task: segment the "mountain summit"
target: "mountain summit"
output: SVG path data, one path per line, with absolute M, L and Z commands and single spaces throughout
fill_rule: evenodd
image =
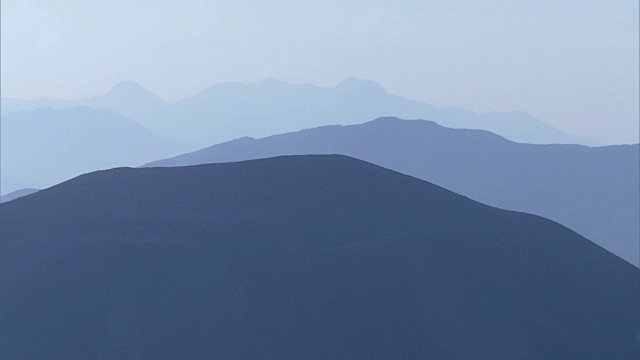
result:
M 133 81 L 121 82 L 115 86 L 104 95 L 99 97 L 88 100 L 88 105 L 92 105 L 98 107 L 105 107 L 118 112 L 134 120 L 136 120 L 155 112 L 159 111 L 168 104 L 156 95 Z
M 151 163 L 146 166 L 180 166 L 244 160 L 284 155 L 327 154 L 344 154 L 429 181 L 483 203 L 501 208 L 532 213 L 552 219 L 574 230 L 636 266 L 640 266 L 640 223 L 640 196 L 639 191 L 640 144 L 600 147 L 588 147 L 577 145 L 534 145 L 514 143 L 487 131 L 445 128 L 433 122 L 421 120 L 404 120 L 388 117 L 353 126 L 327 126 L 253 140 L 249 139 L 237 140 L 216 145 L 172 158 Z
M 336 89 L 340 91 L 356 93 L 387 94 L 386 90 L 384 88 L 374 81 L 354 78 L 347 78 L 341 82 L 337 85 Z
M 448 127 L 488 130 L 514 141 L 528 143 L 591 143 L 584 139 L 564 133 L 525 113 L 519 112 L 495 112 L 482 114 L 460 108 L 442 107 L 390 94 L 375 81 L 351 78 L 346 79 L 334 87 L 322 87 L 309 84 L 291 84 L 272 78 L 268 78 L 252 83 L 229 82 L 213 85 L 188 98 L 169 104 L 134 82 L 125 82 L 117 85 L 103 96 L 75 101 L 56 100 L 23 101 L 3 99 L 2 114 L 20 110 L 51 106 L 57 109 L 64 109 L 76 106 L 105 107 L 123 114 L 149 129 L 170 138 L 179 138 L 186 142 L 204 146 L 244 136 L 260 137 L 312 127 L 335 124 L 344 125 L 358 124 L 382 116 L 394 116 L 402 118 L 419 118 L 431 120 Z
M 244 136 L 260 137 L 317 126 L 336 124 L 343 125 L 357 124 L 382 116 L 395 116 L 403 118 L 421 118 L 431 120 L 445 126 L 488 130 L 518 142 L 537 143 L 577 143 L 583 140 L 557 130 L 526 114 L 516 112 L 479 114 L 465 109 L 440 107 L 387 93 L 381 86 L 373 81 L 349 78 L 332 88 L 303 84 L 289 84 L 273 79 L 267 79 L 254 83 L 225 83 L 214 85 L 192 96 L 139 120 L 142 124 L 159 133 L 178 137 L 204 146 Z
M 296 156 L 234 163 L 171 168 L 121 168 L 92 173 L 0 205 L 0 333 L 2 358 L 228 358 L 326 359 L 330 358 L 419 359 L 637 359 L 640 324 L 640 271 L 570 230 L 544 218 L 489 207 L 426 182 L 344 156 Z

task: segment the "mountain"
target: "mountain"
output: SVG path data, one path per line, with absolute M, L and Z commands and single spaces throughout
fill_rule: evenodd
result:
M 40 109 L 38 108 L 48 107 L 56 109 L 67 109 L 79 105 L 80 101 L 57 99 L 49 99 L 29 100 L 2 98 L 0 106 L 0 113 L 4 118 L 4 115 L 16 112 Z
M 87 103 L 83 106 L 100 107 L 104 107 L 120 113 L 128 117 L 133 120 L 139 119 L 152 113 L 160 111 L 165 108 L 168 104 L 156 95 L 134 82 L 129 81 L 118 84 L 103 96 L 87 100 Z
M 256 83 L 228 83 L 218 84 L 204 90 L 194 96 L 181 101 L 150 115 L 148 120 L 138 120 L 143 124 L 160 133 L 174 135 L 185 140 L 203 145 L 229 140 L 242 136 L 260 137 L 317 126 L 333 124 L 357 124 L 377 117 L 390 115 L 407 118 L 423 118 L 435 121 L 446 126 L 460 128 L 485 129 L 502 135 L 515 141 L 537 143 L 569 143 L 584 142 L 585 140 L 563 133 L 522 112 L 515 112 L 480 114 L 460 108 L 444 108 L 390 94 L 372 80 L 347 79 L 334 88 L 319 87 L 308 84 L 294 85 L 273 79 L 266 79 Z
M 3 194 L 23 188 L 44 188 L 89 171 L 127 165 L 135 166 L 156 159 L 160 156 L 170 156 L 189 150 L 188 146 L 155 134 L 138 125 L 122 115 L 111 110 L 81 107 L 64 110 L 57 110 L 50 108 L 19 112 L 2 115 L 1 129 L 1 166 L 3 178 L 1 190 Z M 5 177 L 11 181 L 4 181 Z
M 9 191 L 3 191 L 3 189 L 18 189 L 22 189 L 21 185 L 23 184 L 22 180 L 10 176 L 6 176 L 3 171 L 3 167 L 1 161 L 0 164 L 0 196 L 4 196 L 9 195 Z M 1 150 L 2 152 L 1 135 L 1 131 L 0 134 L 0 162 L 2 157 Z M 0 122 L 0 130 L 2 129 Z M 20 191 L 16 190 L 14 191 Z
M 2 203 L 17 199 L 17 198 L 29 195 L 39 191 L 39 189 L 20 189 L 22 190 L 17 190 L 6 195 L 0 196 L 0 203 Z
M 217 84 L 203 90 L 195 95 L 169 105 L 149 91 L 132 82 L 121 83 L 104 95 L 94 98 L 73 101 L 55 100 L 22 101 L 2 98 L 2 114 L 47 106 L 62 109 L 78 106 L 104 107 L 121 113 L 147 128 L 159 134 L 203 146 L 244 136 L 262 137 L 312 127 L 334 124 L 348 125 L 361 123 L 382 116 L 395 116 L 403 118 L 421 118 L 435 121 L 442 125 L 450 127 L 488 130 L 515 141 L 530 143 L 592 143 L 592 141 L 564 133 L 523 112 L 495 112 L 482 114 L 459 108 L 444 108 L 390 94 L 378 84 L 370 80 L 346 79 L 334 88 L 322 87 L 306 84 L 290 84 L 271 78 L 253 83 L 227 83 Z
M 2 115 L 25 110 L 35 110 L 44 107 L 50 107 L 59 110 L 69 109 L 75 107 L 106 108 L 120 113 L 134 120 L 139 119 L 151 113 L 159 111 L 168 104 L 156 95 L 131 80 L 117 85 L 103 95 L 95 97 L 75 100 L 44 99 L 29 101 L 13 99 L 2 99 L 1 110 L 2 108 Z
M 638 266 L 640 262 L 639 198 L 640 148 L 639 144 L 601 147 L 589 147 L 577 145 L 532 145 L 515 143 L 485 131 L 449 129 L 432 122 L 419 120 L 410 121 L 393 118 L 381 118 L 364 124 L 351 126 L 328 126 L 264 138 L 257 140 L 246 137 L 166 160 L 152 162 L 146 166 L 180 166 L 300 154 L 343 154 L 426 180 L 481 202 L 501 208 L 537 214 L 558 222 L 576 231 L 624 259 Z
M 0 351 L 1 358 L 291 358 L 544 359 L 635 359 L 640 349 L 636 338 L 640 327 L 640 271 L 563 226 L 540 217 L 486 206 L 424 181 L 344 156 L 293 156 L 234 163 L 171 168 L 121 168 L 91 173 L 0 206 L 0 336 L 4 341 Z

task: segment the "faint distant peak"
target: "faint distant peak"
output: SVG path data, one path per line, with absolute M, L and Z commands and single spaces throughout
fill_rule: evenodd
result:
M 109 92 L 134 91 L 148 91 L 136 82 L 132 81 L 125 81 L 115 85 Z
M 139 96 L 152 97 L 161 100 L 159 97 L 152 92 L 146 89 L 137 83 L 133 81 L 126 81 L 117 84 L 105 94 L 105 97 L 124 97 Z
M 377 83 L 375 81 L 362 79 L 352 78 L 348 78 L 340 82 L 336 87 L 336 89 L 346 91 L 367 92 L 372 93 L 374 92 L 387 94 L 385 89 Z
M 450 129 L 443 126 L 435 122 L 430 120 L 418 119 L 406 119 L 400 118 L 393 116 L 383 116 L 358 125 L 353 126 L 365 126 L 370 125 L 385 126 L 397 126 L 416 125 L 422 128 L 432 128 L 443 129 L 449 131 L 476 132 L 483 130 L 457 129 Z
M 393 116 L 382 116 L 368 122 L 373 123 L 388 123 L 405 122 L 409 120 L 407 120 L 401 119 L 397 117 Z
M 397 117 L 393 116 L 382 116 L 366 122 L 361 124 L 356 125 L 354 126 L 363 125 L 368 125 L 366 124 L 375 125 L 394 125 L 398 124 L 399 125 L 408 123 L 410 120 L 401 119 Z M 426 120 L 422 120 L 420 121 L 424 121 Z
M 18 198 L 32 194 L 39 191 L 39 189 L 29 188 L 25 189 L 23 189 L 14 191 L 10 193 L 0 196 L 0 203 L 2 203 L 14 200 Z

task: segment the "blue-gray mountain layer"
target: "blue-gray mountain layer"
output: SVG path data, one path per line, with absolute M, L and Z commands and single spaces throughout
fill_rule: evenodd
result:
M 364 124 L 352 126 L 328 126 L 259 139 L 243 138 L 166 160 L 154 162 L 147 166 L 179 166 L 208 163 L 234 161 L 283 155 L 304 154 L 344 154 L 429 181 L 489 205 L 541 215 L 567 226 L 624 259 L 638 266 L 640 262 L 639 198 L 640 148 L 639 144 L 601 147 L 589 147 L 577 145 L 534 145 L 514 143 L 491 133 L 483 131 L 449 129 L 428 121 L 409 121 L 392 118 L 382 118 Z
M 191 148 L 179 142 L 153 133 L 120 114 L 104 108 L 77 107 L 64 110 L 57 110 L 49 107 L 1 115 L 0 168 L 2 177 L 0 184 L 0 193 L 5 194 L 23 188 L 44 188 L 69 179 L 86 172 L 120 166 L 137 166 L 162 156 L 173 156 Z
M 36 192 L 40 190 L 38 189 L 20 189 L 22 190 L 17 190 L 10 193 L 6 195 L 0 196 L 0 203 L 2 203 L 14 200 L 20 197 L 21 197 L 35 193 Z
M 513 111 L 482 114 L 460 108 L 440 107 L 390 94 L 375 82 L 366 80 L 348 79 L 333 88 L 315 86 L 308 84 L 295 85 L 272 79 L 266 79 L 255 83 L 224 83 L 211 86 L 194 95 L 173 103 L 166 103 L 147 90 L 132 82 L 120 84 L 103 96 L 75 101 L 56 100 L 22 101 L 3 99 L 3 113 L 48 105 L 59 109 L 74 106 L 105 107 L 123 114 L 149 129 L 164 136 L 203 146 L 245 136 L 260 137 L 325 125 L 338 124 L 344 125 L 361 123 L 382 116 L 429 119 L 447 127 L 489 130 L 514 141 L 530 143 L 590 143 L 591 141 L 564 133 L 523 112 Z
M 2 102 L 0 108 L 2 115 L 25 110 L 36 110 L 43 107 L 50 107 L 59 110 L 69 109 L 75 107 L 105 108 L 115 111 L 132 119 L 138 119 L 160 110 L 169 104 L 148 90 L 143 88 L 136 83 L 130 81 L 120 83 L 103 95 L 91 98 L 74 100 L 50 99 L 30 100 L 32 101 L 5 98 L 1 100 Z

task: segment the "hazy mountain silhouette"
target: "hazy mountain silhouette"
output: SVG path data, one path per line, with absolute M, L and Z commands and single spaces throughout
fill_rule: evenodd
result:
M 35 110 L 44 107 L 51 107 L 58 110 L 67 109 L 80 106 L 84 107 L 101 108 L 107 108 L 120 113 L 134 120 L 139 119 L 152 113 L 160 110 L 168 104 L 166 102 L 148 90 L 134 82 L 128 81 L 117 85 L 102 96 L 75 100 L 44 99 L 29 101 L 13 99 L 2 99 L 2 113 L 3 115 L 18 111 L 31 110 Z
M 139 165 L 162 156 L 170 156 L 188 150 L 188 146 L 155 134 L 138 125 L 122 115 L 110 110 L 81 107 L 64 110 L 49 108 L 7 114 L 2 116 L 1 131 L 1 165 L 3 181 L 0 185 L 2 194 L 24 188 L 44 188 L 89 171 L 127 165 L 132 166 Z M 4 182 L 5 175 L 9 181 Z
M 254 140 L 246 137 L 166 160 L 151 163 L 146 166 L 178 166 L 242 160 L 294 154 L 343 154 L 367 161 L 429 181 L 489 205 L 541 215 L 571 228 L 624 259 L 636 265 L 640 262 L 639 197 L 640 145 L 628 145 L 601 147 L 588 147 L 576 145 L 532 145 L 515 143 L 485 131 L 448 129 L 428 121 L 410 121 L 393 118 L 381 118 L 364 124 L 352 126 L 328 126 Z
M 5 175 L 3 169 L 2 164 L 0 163 L 0 196 L 4 196 L 9 194 L 9 191 L 4 191 L 4 189 L 18 189 L 22 189 L 23 181 L 10 176 Z M 2 146 L 0 142 L 0 153 L 2 150 Z M 1 161 L 1 153 L 0 155 L 0 161 Z M 1 131 L 1 125 L 0 128 Z M 1 137 L 0 140 L 1 143 Z M 13 191 L 19 191 L 15 190 Z
M 17 190 L 6 195 L 2 196 L 0 196 L 0 203 L 2 203 L 17 199 L 17 198 L 32 194 L 40 190 L 38 189 L 20 189 L 22 190 Z
M 48 107 L 60 110 L 63 109 L 67 109 L 78 105 L 80 101 L 74 100 L 50 99 L 28 100 L 2 98 L 1 101 L 0 109 L 2 116 L 12 113 L 29 110 L 34 110 L 45 107 Z
M 536 216 L 489 207 L 426 182 L 350 158 L 339 156 L 296 156 L 236 163 L 170 168 L 122 168 L 91 173 L 31 195 L 0 205 L 0 314 L 1 358 L 274 358 L 559 359 L 635 359 L 639 351 L 640 309 L 639 270 L 557 223 Z
M 195 95 L 169 105 L 147 90 L 132 82 L 121 83 L 102 97 L 72 101 L 55 100 L 23 101 L 3 99 L 3 113 L 49 106 L 59 109 L 75 106 L 106 107 L 121 113 L 151 130 L 171 138 L 177 137 L 185 141 L 203 146 L 244 136 L 260 137 L 317 126 L 335 124 L 356 124 L 382 116 L 429 119 L 449 127 L 489 130 L 515 141 L 531 143 L 584 143 L 588 140 L 567 134 L 551 127 L 523 112 L 496 112 L 481 114 L 459 108 L 445 108 L 389 94 L 378 84 L 370 80 L 348 79 L 333 88 L 315 86 L 308 84 L 293 85 L 272 78 L 253 83 L 224 83 L 211 86 Z
M 167 106 L 167 103 L 151 92 L 143 88 L 137 83 L 128 81 L 117 85 L 103 96 L 92 100 L 93 104 L 86 104 L 86 106 L 105 107 L 118 112 L 134 120 L 141 118 L 155 112 L 159 111 Z
M 233 139 L 242 136 L 264 136 L 316 126 L 334 124 L 357 124 L 377 117 L 389 115 L 408 118 L 425 118 L 450 127 L 486 129 L 517 141 L 539 143 L 572 143 L 585 141 L 554 129 L 525 113 L 515 112 L 480 114 L 458 108 L 443 108 L 389 94 L 373 81 L 353 79 L 347 79 L 334 88 L 319 87 L 308 84 L 294 85 L 273 79 L 266 79 L 256 83 L 225 83 L 212 86 L 191 97 L 173 104 L 150 116 L 148 120 L 139 120 L 146 126 L 164 134 L 172 134 L 186 140 L 204 145 Z

